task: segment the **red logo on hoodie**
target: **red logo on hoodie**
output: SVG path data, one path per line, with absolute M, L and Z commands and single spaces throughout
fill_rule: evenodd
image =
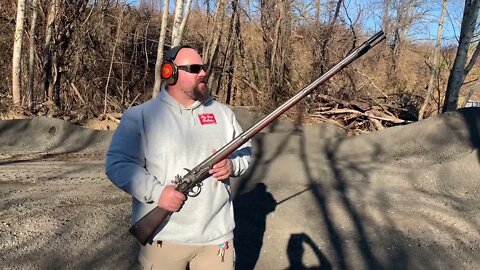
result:
M 201 125 L 217 124 L 215 117 L 213 113 L 203 113 L 205 114 L 200 114 L 198 115 Z

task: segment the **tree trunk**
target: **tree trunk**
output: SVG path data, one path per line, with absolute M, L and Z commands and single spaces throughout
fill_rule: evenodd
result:
M 444 19 L 446 12 L 447 4 L 447 0 L 443 0 L 441 16 L 440 17 L 439 22 L 436 39 L 436 44 L 433 55 L 432 65 L 430 71 L 430 77 L 425 98 L 425 99 L 419 111 L 418 120 L 424 119 L 425 110 L 430 101 L 430 98 L 433 92 L 434 84 L 439 72 L 439 64 L 438 66 L 441 43 L 441 40 L 443 27 Z
M 385 33 L 390 33 L 390 29 L 391 19 L 389 12 L 390 8 L 390 4 L 389 0 L 383 0 L 383 5 L 382 24 L 382 28 Z M 387 41 L 389 41 L 388 39 Z
M 217 2 L 217 4 L 213 24 L 212 30 L 210 34 L 210 37 L 203 55 L 204 62 L 208 67 L 207 73 L 210 74 L 207 84 L 209 89 L 212 89 L 213 82 L 217 79 L 218 74 L 217 74 L 212 70 L 214 61 L 215 61 L 218 50 L 220 38 L 222 34 L 223 30 L 223 22 L 225 15 L 226 4 L 226 0 L 221 0 Z
M 34 62 L 35 64 L 35 49 L 36 41 L 35 37 L 36 29 L 36 24 L 38 13 L 38 0 L 32 0 L 32 18 L 30 30 L 30 36 L 29 59 L 29 71 L 28 82 L 29 80 L 28 86 L 29 96 L 28 103 L 28 107 L 30 110 L 33 108 L 34 96 L 34 85 L 35 67 Z
M 24 27 L 25 13 L 25 0 L 18 0 L 17 5 L 16 23 L 14 41 L 13 49 L 12 66 L 12 96 L 13 106 L 16 107 L 20 106 L 21 98 L 21 59 L 23 40 Z
M 50 84 L 52 73 L 51 69 L 52 61 L 52 49 L 51 51 L 52 43 L 52 37 L 54 29 L 54 22 L 56 15 L 57 4 L 57 0 L 51 0 L 47 17 L 47 21 L 45 33 L 45 39 L 43 51 L 43 78 L 44 94 L 49 100 L 53 99 L 53 93 L 51 90 Z
M 191 4 L 192 2 L 191 0 L 187 0 L 187 1 L 183 15 L 183 16 L 178 32 L 178 39 L 179 39 L 178 43 L 180 43 L 182 39 L 183 35 L 183 33 L 186 23 L 187 23 L 191 8 Z
M 319 47 L 319 49 L 313 51 L 314 58 L 314 62 L 312 66 L 314 71 L 312 73 L 314 79 L 325 73 L 329 69 L 330 59 L 330 55 L 328 47 L 328 43 L 333 37 L 334 32 L 337 19 L 338 19 L 341 6 L 342 6 L 343 0 L 338 0 L 335 6 L 335 9 L 333 15 L 330 19 L 329 25 L 326 30 L 321 36 L 318 40 L 319 44 L 314 47 Z
M 243 91 L 238 91 L 239 95 L 238 105 L 250 104 L 255 107 L 258 105 L 258 87 L 254 79 L 251 78 L 251 70 L 254 69 L 247 66 L 246 59 L 247 59 L 245 50 L 246 46 L 241 33 L 242 33 L 240 21 L 239 0 L 232 0 L 232 5 L 233 13 L 237 14 L 235 22 L 235 29 L 237 42 L 238 65 L 241 70 L 238 71 L 239 80 L 245 82 L 246 85 L 250 90 L 248 94 Z M 248 97 L 251 100 L 247 100 Z M 256 61 L 254 61 L 255 66 Z
M 163 50 L 165 43 L 166 32 L 168 24 L 168 20 L 169 0 L 164 0 L 163 5 L 160 36 L 159 37 L 159 42 L 157 50 L 157 57 L 155 65 L 155 78 L 153 90 L 152 95 L 152 97 L 156 97 L 156 95 L 160 92 L 161 86 L 161 67 L 163 60 L 163 56 L 164 52 Z
M 191 0 L 187 0 L 186 6 L 184 0 L 176 0 L 174 20 L 172 30 L 172 46 L 176 46 L 179 45 L 182 39 L 184 29 L 189 16 L 190 11 L 191 7 Z
M 51 72 L 51 79 L 48 89 L 49 95 L 49 99 L 54 102 L 57 107 L 63 106 L 61 96 L 62 82 L 66 81 L 62 78 L 69 79 L 65 77 L 67 69 L 69 58 L 68 50 L 74 36 L 73 34 L 77 29 L 78 24 L 89 1 L 87 0 L 66 1 L 62 0 L 54 0 L 52 3 L 54 12 L 52 12 L 54 17 L 53 22 L 53 46 L 51 49 L 51 64 L 50 68 Z M 70 87 L 69 86 L 68 82 L 63 84 L 64 88 Z
M 396 18 L 395 23 L 393 27 L 394 35 L 392 50 L 395 57 L 398 57 L 401 53 L 404 44 L 407 38 L 407 34 L 415 20 L 419 19 L 419 17 L 415 8 L 415 7 L 420 6 L 419 0 L 405 0 L 403 1 L 394 2 L 393 5 L 395 9 L 395 14 Z
M 466 103 L 468 102 L 475 92 L 479 91 L 480 87 L 480 76 L 478 76 L 473 84 L 467 89 L 467 93 L 461 107 L 465 107 Z
M 147 85 L 147 80 L 149 73 L 149 53 L 148 46 L 149 48 L 148 30 L 153 16 L 149 15 L 147 21 L 145 28 L 144 40 L 143 45 L 144 43 L 144 48 L 145 60 L 144 65 L 143 84 L 143 91 L 145 94 L 145 92 Z M 150 10 L 148 13 L 151 14 Z
M 289 58 L 291 59 L 291 7 L 290 1 L 284 0 L 274 3 L 266 0 L 261 2 L 261 20 L 262 30 L 264 33 L 263 40 L 265 43 L 265 60 L 266 72 L 267 92 L 269 109 L 276 107 L 285 101 L 285 98 L 289 96 L 288 87 L 290 80 L 290 70 L 291 70 Z
M 223 20 L 225 16 L 226 0 L 218 0 L 214 18 L 212 31 L 210 34 L 210 41 L 209 39 L 204 55 L 203 53 L 204 62 L 208 65 L 209 69 L 208 71 L 212 71 L 210 69 L 218 51 L 218 45 L 220 38 L 222 34 L 222 28 Z
M 172 47 L 176 46 L 180 44 L 181 37 L 180 28 L 183 15 L 183 12 L 184 0 L 176 0 L 175 7 L 174 21 L 173 23 L 172 30 L 172 34 L 171 45 Z
M 221 70 L 220 74 L 214 79 L 217 81 L 217 85 L 214 90 L 215 90 L 215 96 L 221 101 L 230 106 L 233 95 L 233 83 L 234 67 L 236 58 L 235 51 L 236 41 L 239 39 L 235 37 L 235 33 L 234 26 L 238 15 L 235 1 L 231 1 L 233 13 L 231 17 L 228 25 L 228 29 L 226 39 L 226 43 L 222 59 Z
M 119 43 L 120 31 L 122 26 L 124 9 L 125 9 L 125 5 L 121 10 L 118 19 L 116 32 L 113 50 L 112 52 L 111 59 L 108 76 L 107 77 L 107 81 L 105 86 L 104 97 L 104 107 L 103 114 L 106 115 L 107 111 L 107 106 L 108 88 L 111 75 L 113 67 L 117 45 Z
M 461 86 L 462 86 L 466 76 L 475 62 L 478 55 L 478 49 L 480 45 L 477 45 L 477 49 L 471 59 L 470 64 L 466 67 L 468 53 L 475 29 L 480 5 L 480 0 L 466 0 L 465 3 L 464 11 L 460 33 L 459 45 L 457 51 L 456 57 L 448 80 L 447 89 L 442 112 L 446 112 L 456 110 Z

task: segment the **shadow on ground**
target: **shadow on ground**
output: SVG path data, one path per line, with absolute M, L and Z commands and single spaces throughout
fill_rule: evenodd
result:
M 478 165 L 469 171 L 457 172 L 469 164 L 470 154 L 475 151 L 478 157 L 479 141 L 479 109 L 466 109 L 408 125 L 353 138 L 328 138 L 320 129 L 296 128 L 278 133 L 273 129 L 254 138 L 254 162 L 250 171 L 240 179 L 238 196 L 235 202 L 236 217 L 237 269 L 269 269 L 280 264 L 281 256 L 287 254 L 289 269 L 435 269 L 468 268 L 480 263 L 475 257 L 480 241 L 480 229 L 474 213 L 480 209 L 479 190 L 476 180 L 480 171 Z M 286 216 L 278 209 L 279 199 L 275 202 L 280 187 L 284 190 L 291 188 L 292 211 L 295 216 Z M 294 179 L 285 174 L 283 178 L 273 171 L 284 171 L 280 165 L 305 174 Z M 274 239 L 269 239 L 275 246 L 278 255 L 273 255 L 265 236 L 267 231 Z M 288 244 L 276 232 L 288 231 L 291 226 Z M 288 222 L 275 224 L 272 212 Z M 291 154 L 296 156 L 301 164 L 289 163 Z M 296 231 L 292 228 L 300 223 L 305 231 Z M 268 257 L 272 262 L 262 259 L 265 249 L 269 252 Z M 295 197 L 301 201 L 292 207 Z M 301 191 L 295 191 L 302 186 L 307 187 Z M 470 194 L 462 193 L 465 188 Z
M 253 139 L 254 156 L 250 169 L 234 183 L 235 204 L 237 269 L 476 269 L 480 264 L 480 230 L 478 220 L 480 205 L 479 174 L 480 118 L 479 109 L 467 109 L 425 120 L 421 122 L 355 137 L 331 137 L 323 127 L 296 127 L 281 125 L 277 122 Z M 53 155 L 60 153 L 75 153 L 91 147 L 97 151 L 108 144 L 109 133 L 102 135 L 87 133 L 80 135 L 75 131 L 61 131 L 50 123 L 40 128 L 40 124 L 26 126 L 1 123 L 0 135 L 9 137 L 1 147 L 1 151 L 22 147 L 26 151 L 8 152 L 19 157 L 16 162 L 4 162 L 1 166 L 0 183 L 2 200 L 0 229 L 1 259 L 6 268 L 79 269 L 130 269 L 136 267 L 137 244 L 127 232 L 130 218 L 130 202 L 128 197 L 110 184 L 103 174 L 103 164 L 76 164 L 72 167 L 66 163 L 44 163 L 44 158 L 19 160 L 29 151 L 47 151 Z M 34 136 L 28 144 L 13 136 L 16 131 Z M 49 138 L 55 138 L 45 145 L 35 145 Z M 36 223 L 46 226 L 49 230 L 42 230 Z M 84 172 L 91 172 L 90 176 L 81 178 Z M 85 191 L 78 196 L 78 189 Z

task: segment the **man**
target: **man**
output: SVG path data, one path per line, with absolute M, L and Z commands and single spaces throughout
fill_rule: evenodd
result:
M 227 158 L 214 165 L 210 171 L 210 176 L 202 182 L 199 196 L 186 198 L 183 193 L 176 191 L 172 182 L 176 175 L 186 173 L 185 168 L 193 168 L 242 132 L 233 112 L 226 106 L 211 99 L 206 88 L 206 73 L 201 57 L 194 49 L 188 46 L 177 46 L 168 51 L 162 66 L 162 77 L 168 84 L 156 98 L 124 112 L 120 125 L 116 130 L 106 156 L 106 174 L 114 184 L 132 196 L 132 223 L 136 222 L 156 206 L 174 212 L 154 237 L 153 242 L 141 248 L 139 255 L 139 260 L 144 269 L 186 269 L 188 264 L 191 270 L 202 269 L 234 269 L 233 229 L 234 223 L 230 176 L 239 176 L 247 170 L 250 161 L 251 147 L 249 141 Z

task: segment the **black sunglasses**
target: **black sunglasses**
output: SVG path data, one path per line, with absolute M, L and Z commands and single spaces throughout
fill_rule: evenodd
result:
M 186 71 L 190 73 L 193 73 L 198 74 L 202 70 L 206 72 L 207 68 L 207 65 L 201 64 L 193 64 L 191 65 L 183 65 L 177 66 L 178 69 Z

